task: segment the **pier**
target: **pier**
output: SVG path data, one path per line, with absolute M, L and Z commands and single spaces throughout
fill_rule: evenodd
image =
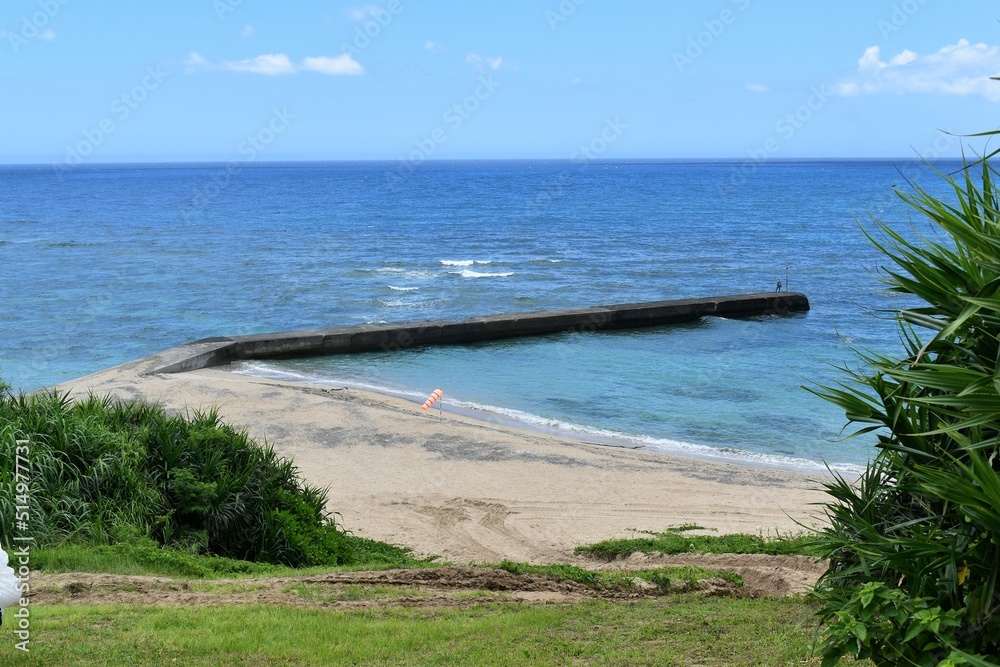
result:
M 458 321 L 431 321 L 411 323 L 372 324 L 297 331 L 202 339 L 146 358 L 153 362 L 151 373 L 174 373 L 221 365 L 241 360 L 270 359 L 342 354 L 372 351 L 394 351 L 421 345 L 450 345 L 567 332 L 586 332 L 654 327 L 693 321 L 706 316 L 743 318 L 766 315 L 782 315 L 810 310 L 805 294 L 790 292 L 775 292 L 740 295 L 613 305 L 582 308 L 493 315 Z

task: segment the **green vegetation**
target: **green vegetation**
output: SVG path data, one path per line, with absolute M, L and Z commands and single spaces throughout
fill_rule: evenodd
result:
M 366 563 L 398 563 L 408 560 L 407 550 L 351 536 L 339 528 L 325 508 L 327 491 L 303 483 L 292 463 L 238 430 L 221 423 L 215 411 L 174 417 L 155 405 L 93 397 L 77 402 L 56 394 L 12 395 L 6 387 L 0 387 L 0 544 L 10 544 L 17 531 L 16 516 L 26 513 L 31 536 L 42 546 L 71 541 L 90 545 L 135 544 L 128 557 L 142 561 L 184 557 L 153 552 L 152 543 L 191 553 L 214 555 L 229 559 L 296 566 Z M 16 478 L 17 468 L 30 475 L 30 485 Z
M 627 556 L 636 552 L 647 554 L 713 553 L 786 555 L 791 554 L 809 554 L 810 537 L 804 535 L 788 536 L 777 535 L 773 537 L 747 534 L 711 535 L 691 535 L 687 533 L 696 530 L 706 530 L 700 526 L 687 524 L 681 526 L 671 527 L 660 533 L 648 533 L 650 537 L 608 540 L 591 545 L 577 547 L 574 553 L 607 559 Z
M 813 390 L 843 408 L 860 433 L 878 433 L 878 453 L 857 484 L 838 477 L 826 486 L 831 499 L 825 508 L 831 524 L 819 535 L 820 552 L 832 565 L 813 595 L 822 605 L 823 630 L 820 639 L 825 665 L 833 665 L 845 654 L 871 658 L 878 665 L 1000 665 L 1000 439 L 1000 198 L 993 167 L 983 162 L 962 172 L 962 178 L 946 177 L 956 196 L 953 203 L 944 202 L 918 187 L 900 196 L 938 229 L 936 237 L 910 240 L 875 220 L 880 237 L 871 239 L 895 266 L 885 269 L 885 281 L 893 291 L 919 299 L 919 305 L 896 312 L 905 349 L 903 359 L 864 353 L 864 369 L 848 372 L 848 380 L 835 387 Z
M 538 605 L 495 603 L 454 607 L 382 607 L 359 610 L 286 606 L 169 607 L 163 606 L 38 606 L 33 610 L 31 653 L 15 650 L 12 632 L 6 623 L 0 632 L 0 663 L 14 665 L 183 665 L 187 666 L 238 665 L 245 667 L 288 665 L 515 665 L 754 666 L 761 667 L 819 665 L 818 659 L 804 661 L 812 635 L 814 608 L 798 600 L 762 600 L 665 596 L 629 602 L 595 601 L 566 605 Z
M 428 591 L 418 588 L 409 588 L 397 586 L 380 586 L 351 584 L 346 585 L 313 584 L 302 583 L 286 586 L 286 592 L 295 592 L 301 599 L 316 602 L 358 601 L 365 600 L 390 600 L 398 598 L 409 598 L 426 597 L 431 595 Z
M 684 566 L 622 571 L 594 571 L 571 565 L 534 565 L 504 561 L 498 566 L 502 569 L 515 574 L 531 574 L 544 576 L 559 580 L 567 580 L 582 584 L 598 590 L 623 590 L 647 588 L 651 586 L 665 592 L 687 589 L 696 589 L 699 581 L 713 578 L 725 580 L 738 586 L 743 586 L 743 578 L 732 572 L 707 570 L 696 566 Z
M 208 579 L 247 577 L 265 577 L 298 576 L 336 571 L 377 570 L 434 566 L 432 561 L 414 559 L 401 549 L 388 547 L 380 551 L 364 547 L 355 549 L 356 559 L 346 564 L 335 566 L 326 565 L 301 568 L 231 559 L 210 555 L 201 555 L 159 545 L 149 540 L 134 543 L 105 545 L 87 545 L 76 543 L 65 543 L 32 549 L 31 564 L 33 570 L 49 573 L 79 572 Z M 348 542 L 368 542 L 347 534 Z
M 218 578 L 234 576 L 274 576 L 275 570 L 288 569 L 266 564 L 218 557 L 193 554 L 175 549 L 163 548 L 149 541 L 143 544 L 89 545 L 67 543 L 34 549 L 31 554 L 31 565 L 34 570 L 51 573 L 70 572 L 85 572 L 132 575 L 169 576 L 201 578 Z

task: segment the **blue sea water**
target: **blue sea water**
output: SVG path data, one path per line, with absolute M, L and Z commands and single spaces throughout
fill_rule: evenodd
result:
M 892 191 L 910 178 L 943 192 L 939 179 L 920 163 L 898 161 L 693 162 L 437 162 L 413 169 L 382 163 L 89 166 L 59 174 L 48 166 L 0 167 L 0 376 L 24 391 L 37 389 L 199 338 L 375 322 L 395 322 L 773 290 L 788 268 L 791 289 L 808 294 L 813 309 L 805 315 L 745 320 L 708 319 L 691 325 L 616 333 L 578 333 L 477 345 L 241 365 L 242 372 L 389 390 L 421 400 L 436 387 L 445 389 L 445 402 L 592 437 L 613 437 L 666 450 L 810 467 L 827 462 L 847 469 L 865 462 L 870 441 L 840 441 L 843 415 L 799 387 L 838 378 L 831 366 L 853 363 L 852 345 L 891 353 L 900 348 L 894 325 L 874 314 L 894 304 L 875 274 L 881 261 L 858 227 L 873 214 L 899 228 L 910 225 L 910 212 Z

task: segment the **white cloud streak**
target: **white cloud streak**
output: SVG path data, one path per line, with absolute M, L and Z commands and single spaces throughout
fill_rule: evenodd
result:
M 347 8 L 344 10 L 351 21 L 362 21 L 372 17 L 376 17 L 387 12 L 382 7 L 372 4 Z
M 221 61 L 216 68 L 226 70 L 274 76 L 294 73 L 296 70 L 294 65 L 286 54 L 267 54 L 244 60 L 236 61 Z
M 466 62 L 480 72 L 485 72 L 487 67 L 494 71 L 499 71 L 504 65 L 502 56 L 488 57 L 484 58 L 475 52 L 469 52 L 466 56 Z
M 991 80 L 992 76 L 1000 76 L 1000 46 L 993 46 L 983 43 L 972 44 L 963 39 L 954 44 L 946 46 L 934 53 L 922 56 L 910 50 L 904 50 L 884 62 L 879 46 L 868 47 L 859 60 L 856 74 L 834 85 L 835 92 L 844 96 L 885 93 L 931 93 L 962 96 L 977 95 L 993 101 L 1000 101 L 1000 82 Z
M 304 71 L 314 72 L 335 76 L 356 76 L 364 73 L 364 68 L 348 54 L 335 57 L 320 56 L 304 58 L 298 66 L 286 55 L 281 53 L 264 54 L 253 58 L 236 61 L 209 61 L 193 51 L 184 63 L 189 73 L 199 69 L 211 69 L 241 72 L 271 76 L 289 75 Z
M 307 57 L 301 62 L 301 70 L 318 72 L 324 74 L 337 76 L 339 75 L 356 76 L 364 73 L 364 68 L 347 53 L 334 57 Z

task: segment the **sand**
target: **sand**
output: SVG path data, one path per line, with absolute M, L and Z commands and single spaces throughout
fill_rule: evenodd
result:
M 410 547 L 418 554 L 439 556 L 453 563 L 489 563 L 506 559 L 534 562 L 578 562 L 572 551 L 575 546 L 691 522 L 723 532 L 786 532 L 817 523 L 820 476 L 614 447 L 519 429 L 499 421 L 479 420 L 451 413 L 423 412 L 417 403 L 351 389 L 333 389 L 248 377 L 213 368 L 172 375 L 145 375 L 153 365 L 147 358 L 59 385 L 58 390 L 82 396 L 89 392 L 153 401 L 172 411 L 218 409 L 223 419 L 248 431 L 294 461 L 305 480 L 329 489 L 329 509 L 338 513 L 342 526 L 358 535 Z

